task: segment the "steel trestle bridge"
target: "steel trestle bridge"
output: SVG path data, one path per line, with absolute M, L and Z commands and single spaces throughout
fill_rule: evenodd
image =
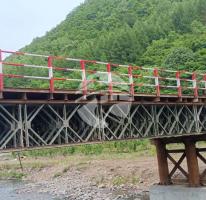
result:
M 159 68 L 151 68 L 128 65 L 119 65 L 110 63 L 61 57 L 0 50 L 0 147 L 1 151 L 12 149 L 21 149 L 80 144 L 85 143 L 97 143 L 107 141 L 148 138 L 152 139 L 157 148 L 160 179 L 160 184 L 171 184 L 173 174 L 179 169 L 185 176 L 191 186 L 200 186 L 201 180 L 198 165 L 198 156 L 206 165 L 206 160 L 201 154 L 205 149 L 197 149 L 194 143 L 206 140 L 206 74 L 196 72 L 178 71 Z M 173 143 L 185 143 L 185 149 L 170 151 L 166 149 L 166 144 Z M 180 160 L 176 161 L 171 157 L 170 153 L 182 153 Z M 188 173 L 180 166 L 185 157 L 187 159 Z M 174 167 L 169 173 L 168 159 L 173 162 Z M 7 53 L 10 57 L 4 58 Z M 201 177 L 205 177 L 205 171 Z

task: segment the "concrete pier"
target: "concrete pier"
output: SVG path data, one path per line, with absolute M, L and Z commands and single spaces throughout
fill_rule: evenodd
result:
M 184 186 L 165 186 L 155 185 L 150 188 L 150 200 L 205 200 L 206 198 L 206 187 L 201 187 L 195 188 Z

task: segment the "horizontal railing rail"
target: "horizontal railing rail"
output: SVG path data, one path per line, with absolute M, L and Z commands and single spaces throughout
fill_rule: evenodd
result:
M 164 94 L 172 94 L 181 97 L 185 95 L 190 95 L 196 98 L 205 95 L 206 87 L 206 74 L 194 72 L 170 70 L 156 67 L 152 68 L 128 65 L 120 65 L 107 62 L 102 62 L 90 60 L 78 59 L 55 56 L 51 56 L 21 52 L 0 50 L 0 92 L 3 92 L 5 88 L 10 87 L 17 88 L 25 86 L 23 81 L 16 86 L 15 80 L 13 84 L 8 84 L 10 79 L 27 79 L 31 80 L 31 87 L 35 87 L 37 89 L 41 89 L 41 84 L 37 87 L 32 85 L 33 81 L 44 81 L 48 82 L 48 89 L 51 93 L 55 93 L 55 91 L 63 88 L 69 90 L 71 89 L 82 93 L 85 98 L 93 92 L 105 93 L 111 96 L 116 93 L 125 93 L 130 96 L 134 96 L 137 94 L 153 94 L 159 97 Z M 11 55 L 11 57 L 4 59 L 5 55 Z M 9 85 L 8 87 L 5 83 Z

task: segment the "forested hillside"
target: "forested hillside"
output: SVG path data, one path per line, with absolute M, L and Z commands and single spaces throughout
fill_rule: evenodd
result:
M 174 67 L 182 66 L 182 65 L 198 69 L 205 69 L 206 61 L 206 0 L 86 0 L 85 3 L 76 8 L 73 12 L 69 14 L 63 22 L 55 28 L 47 33 L 44 37 L 34 39 L 31 44 L 22 49 L 22 51 L 43 53 L 45 54 L 64 55 L 89 59 L 112 61 L 116 63 L 128 63 L 142 65 L 152 65 Z
M 95 60 L 108 61 L 116 63 L 149 66 L 159 66 L 176 69 L 197 70 L 206 70 L 206 0 L 87 0 L 70 13 L 63 22 L 49 32 L 43 37 L 34 39 L 32 43 L 21 49 L 21 51 L 44 54 L 60 55 Z M 22 84 L 22 80 L 12 80 L 6 81 L 10 85 L 14 81 L 15 85 Z M 32 85 L 35 87 L 41 83 L 33 80 Z M 20 68 L 16 69 L 12 67 L 11 71 L 19 73 Z M 31 84 L 31 79 L 26 81 Z

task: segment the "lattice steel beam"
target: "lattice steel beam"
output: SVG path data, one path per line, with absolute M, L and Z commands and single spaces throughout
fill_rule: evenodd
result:
M 149 138 L 168 137 L 195 134 L 202 134 L 206 133 L 206 106 L 200 105 L 143 105 L 121 104 L 108 105 L 98 104 L 91 104 L 85 105 L 76 103 L 78 104 L 59 104 L 51 105 L 47 104 L 31 105 L 12 105 L 0 105 L 0 148 L 3 149 L 7 148 L 48 146 L 49 145 L 59 145 L 79 143 L 105 141 L 130 139 Z

